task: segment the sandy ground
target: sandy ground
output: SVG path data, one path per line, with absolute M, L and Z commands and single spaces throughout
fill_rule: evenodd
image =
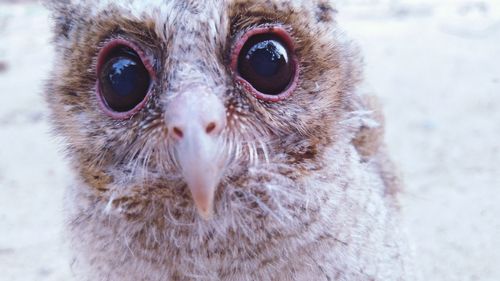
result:
M 407 187 L 402 199 L 409 236 L 414 241 L 416 267 L 423 280 L 500 280 L 500 166 L 500 5 L 500 1 L 364 0 L 339 1 L 339 20 L 349 35 L 361 44 L 366 60 L 366 75 L 370 85 L 382 98 L 387 118 L 387 139 L 393 156 L 404 175 Z M 70 180 L 67 169 L 57 150 L 58 145 L 49 134 L 45 106 L 41 97 L 42 86 L 53 55 L 49 42 L 48 13 L 37 4 L 22 4 L 0 0 L 0 281 L 45 281 L 71 280 L 70 263 L 62 237 L 62 196 L 65 186 Z

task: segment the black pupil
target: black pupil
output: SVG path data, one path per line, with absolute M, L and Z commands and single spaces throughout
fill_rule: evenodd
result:
M 110 53 L 99 75 L 101 93 L 105 101 L 109 108 L 117 112 L 126 112 L 131 110 L 137 106 L 146 96 L 149 89 L 150 81 L 149 73 L 143 64 L 139 56 L 134 51 L 127 47 L 120 47 Z
M 264 94 L 273 95 L 277 95 L 284 92 L 292 79 L 295 70 L 290 58 L 286 47 L 276 35 L 268 34 L 256 35 L 247 40 L 240 52 L 238 59 L 238 71 L 241 77 L 250 83 L 255 89 Z

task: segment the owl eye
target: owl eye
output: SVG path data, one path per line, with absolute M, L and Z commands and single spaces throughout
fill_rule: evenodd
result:
M 107 45 L 101 52 L 98 62 L 97 72 L 98 84 L 98 96 L 106 113 L 111 116 L 118 119 L 127 118 L 142 108 L 145 103 L 150 87 L 152 72 L 150 67 L 145 65 L 142 58 L 133 46 L 129 43 L 123 40 L 116 40 Z
M 279 27 L 270 27 L 268 28 L 257 28 L 249 31 L 238 41 L 235 47 L 232 59 L 232 66 L 237 76 L 237 80 L 243 84 L 243 86 L 258 98 L 268 101 L 279 101 L 289 96 L 296 86 L 298 77 L 298 66 L 296 57 L 292 50 L 291 38 L 285 30 Z

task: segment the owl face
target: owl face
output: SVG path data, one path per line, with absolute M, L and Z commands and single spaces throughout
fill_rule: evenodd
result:
M 69 156 L 78 164 L 75 168 L 88 187 L 106 199 L 128 198 L 139 194 L 177 206 L 180 213 L 197 213 L 206 218 L 224 212 L 235 198 L 272 198 L 266 187 L 271 183 L 293 189 L 301 177 L 325 166 L 324 155 L 327 148 L 342 140 L 344 129 L 341 122 L 347 116 L 352 89 L 358 80 L 358 74 L 353 65 L 354 56 L 347 51 L 347 43 L 340 41 L 333 18 L 334 10 L 327 1 L 173 1 L 72 1 L 49 4 L 54 11 L 57 54 L 57 67 L 49 83 L 47 98 L 57 130 L 66 139 Z

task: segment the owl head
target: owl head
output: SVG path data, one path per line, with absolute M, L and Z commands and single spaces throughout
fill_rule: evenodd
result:
M 356 53 L 350 43 L 343 38 L 334 20 L 335 10 L 329 1 L 253 0 L 221 0 L 107 1 L 103 0 L 75 1 L 67 0 L 46 3 L 53 12 L 56 52 L 56 62 L 45 93 L 55 130 L 65 141 L 68 155 L 85 187 L 98 198 L 111 200 L 113 204 L 133 210 L 134 204 L 129 198 L 166 202 L 174 216 L 186 214 L 207 218 L 229 211 L 235 199 L 265 210 L 285 192 L 297 195 L 300 180 L 328 165 L 325 155 L 333 145 L 350 142 L 349 127 L 344 123 L 353 108 L 353 90 L 360 78 Z

